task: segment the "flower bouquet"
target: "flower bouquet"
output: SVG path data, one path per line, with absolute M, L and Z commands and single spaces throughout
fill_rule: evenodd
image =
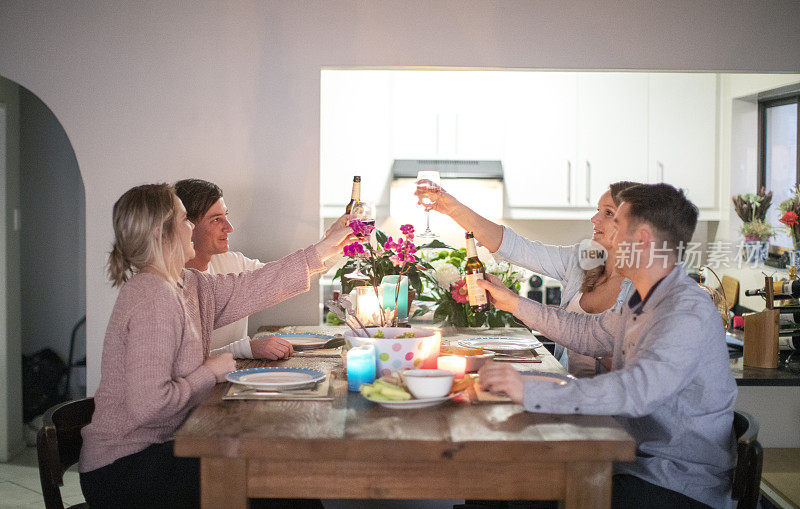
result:
M 794 196 L 780 203 L 779 208 L 783 216 L 778 220 L 785 225 L 788 233 L 792 238 L 793 244 L 795 250 L 800 249 L 800 189 L 800 185 L 796 185 L 792 191 Z
M 772 192 L 767 193 L 763 186 L 756 194 L 737 195 L 732 199 L 736 213 L 743 222 L 741 232 L 745 239 L 745 252 L 747 261 L 752 263 L 763 262 L 768 256 L 769 245 L 768 240 L 774 236 L 774 229 L 765 219 L 767 211 L 771 204 Z
M 474 313 L 469 306 L 464 269 L 466 258 L 466 249 L 455 249 L 440 243 L 445 248 L 429 260 L 431 269 L 425 272 L 426 292 L 418 299 L 430 303 L 423 311 L 434 310 L 434 321 L 458 327 L 479 327 L 487 325 L 491 327 L 501 327 L 515 324 L 513 314 L 498 309 L 492 306 L 487 312 Z M 520 282 L 526 276 L 507 263 L 497 263 L 493 261 L 486 264 L 486 272 L 499 277 L 505 286 L 516 292 L 520 290 Z
M 787 234 L 792 237 L 793 245 L 793 250 L 788 251 L 788 265 L 800 268 L 800 185 L 796 185 L 792 190 L 793 196 L 786 200 L 780 203 L 779 208 L 782 214 L 779 221 L 786 226 Z
M 402 236 L 396 239 L 387 235 L 373 226 L 355 219 L 348 224 L 357 236 L 364 239 L 364 242 L 355 242 L 344 247 L 343 253 L 349 260 L 334 274 L 334 280 L 340 279 L 343 293 L 347 294 L 356 286 L 364 284 L 373 287 L 376 295 L 384 277 L 388 275 L 406 276 L 410 287 L 418 296 L 423 293 L 422 273 L 431 266 L 417 257 L 417 249 L 414 243 L 414 226 L 407 224 L 400 226 Z M 347 277 L 362 262 L 365 266 L 360 269 L 367 276 L 366 280 L 354 280 Z M 396 310 L 402 278 L 398 278 L 393 296 Z M 370 241 L 373 230 L 376 242 L 374 247 Z

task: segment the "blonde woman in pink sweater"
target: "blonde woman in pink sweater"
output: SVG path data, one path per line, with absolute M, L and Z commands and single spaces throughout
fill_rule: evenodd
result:
M 325 270 L 325 262 L 335 258 L 352 235 L 340 219 L 318 243 L 250 272 L 214 276 L 183 268 L 185 261 L 195 256 L 191 240 L 193 225 L 186 218 L 186 210 L 169 184 L 156 184 L 131 188 L 113 205 L 114 242 L 107 266 L 113 286 L 121 286 L 105 335 L 99 386 L 95 394 L 95 411 L 91 423 L 84 428 L 79 468 L 82 490 L 90 507 L 195 507 L 199 505 L 199 472 L 197 460 L 173 456 L 173 434 L 214 383 L 223 382 L 226 374 L 236 368 L 231 353 L 208 357 L 211 331 L 308 290 L 311 276 Z

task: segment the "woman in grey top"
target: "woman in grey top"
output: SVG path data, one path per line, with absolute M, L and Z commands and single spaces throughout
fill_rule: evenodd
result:
M 433 194 L 434 203 L 425 207 L 440 212 L 450 217 L 466 230 L 473 232 L 476 239 L 492 253 L 494 257 L 558 280 L 562 286 L 562 299 L 560 307 L 573 311 L 591 314 L 601 313 L 613 307 L 617 311 L 633 292 L 631 282 L 614 271 L 614 255 L 607 256 L 605 264 L 590 270 L 583 270 L 579 264 L 579 245 L 563 246 L 546 245 L 539 241 L 532 241 L 517 234 L 509 227 L 499 225 L 479 215 L 437 185 L 433 191 L 427 187 L 418 187 L 416 194 L 421 201 L 423 196 Z M 620 203 L 617 197 L 622 190 L 637 184 L 633 182 L 618 182 L 610 185 L 608 190 L 600 197 L 596 214 L 590 219 L 594 229 L 592 238 L 610 252 L 614 227 L 613 218 Z M 568 351 L 565 364 L 574 376 L 594 376 L 604 364 L 607 370 L 611 362 L 601 360 L 602 366 L 593 358 Z

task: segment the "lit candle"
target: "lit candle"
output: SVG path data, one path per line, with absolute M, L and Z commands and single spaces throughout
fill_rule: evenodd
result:
M 437 361 L 437 368 L 451 372 L 454 374 L 454 378 L 459 379 L 465 377 L 466 365 L 466 358 L 458 356 L 440 356 Z
M 348 390 L 353 391 L 358 391 L 362 383 L 374 383 L 376 366 L 375 350 L 372 345 L 364 345 L 366 346 L 355 347 L 348 350 L 347 355 L 347 370 Z
M 378 297 L 373 286 L 360 286 L 355 288 L 356 294 L 356 315 L 359 320 L 365 326 L 375 325 L 379 326 L 383 325 L 381 317 L 381 309 Z

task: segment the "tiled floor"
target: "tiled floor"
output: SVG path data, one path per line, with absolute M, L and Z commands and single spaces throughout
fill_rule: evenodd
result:
M 8 463 L 0 463 L 0 509 L 23 509 L 44 508 L 35 447 L 28 447 L 23 452 Z M 78 474 L 74 467 L 64 474 L 64 485 L 61 489 L 62 498 L 66 506 L 74 505 L 85 501 L 80 488 Z

